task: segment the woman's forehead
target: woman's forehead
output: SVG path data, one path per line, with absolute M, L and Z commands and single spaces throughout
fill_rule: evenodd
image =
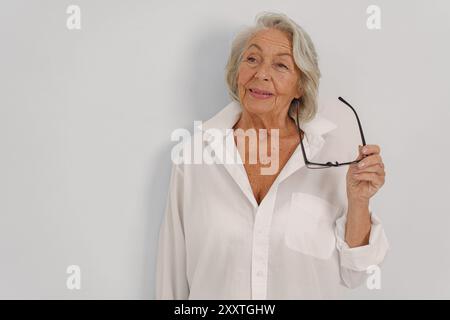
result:
M 286 34 L 281 31 L 275 30 L 267 30 L 269 31 L 264 30 L 259 32 L 253 37 L 250 39 L 248 47 L 254 44 L 258 44 L 260 47 L 268 44 L 277 46 L 292 50 L 292 45 L 290 40 Z

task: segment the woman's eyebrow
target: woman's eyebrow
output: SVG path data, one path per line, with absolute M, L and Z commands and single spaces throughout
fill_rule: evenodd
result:
M 252 47 L 256 47 L 258 50 L 263 51 L 261 47 L 259 45 L 255 44 L 251 44 L 247 49 L 247 50 L 251 48 Z M 290 53 L 286 52 L 285 52 L 283 53 L 276 54 L 276 56 L 281 56 L 285 55 L 293 57 L 292 56 Z

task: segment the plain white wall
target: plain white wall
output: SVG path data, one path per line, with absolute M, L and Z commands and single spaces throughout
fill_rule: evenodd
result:
M 229 102 L 224 81 L 224 68 L 233 37 L 242 26 L 252 24 L 257 13 L 266 9 L 286 13 L 309 32 L 318 49 L 322 74 L 320 100 L 324 110 L 334 108 L 339 94 L 350 100 L 358 109 L 368 143 L 380 145 L 387 172 L 386 183 L 372 201 L 372 207 L 383 220 L 392 248 L 382 270 L 382 289 L 371 291 L 363 287 L 350 293 L 353 298 L 450 298 L 450 207 L 448 203 L 450 115 L 449 110 L 450 2 L 398 0 L 286 1 L 173 1 L 1 0 L 0 8 L 0 298 L 57 298 L 64 299 L 93 298 L 154 298 L 154 268 L 157 239 L 166 199 L 170 166 L 171 132 L 180 126 L 192 131 L 193 120 L 207 120 Z M 81 7 L 81 30 L 68 31 L 66 9 L 71 3 Z M 82 278 L 82 290 L 67 290 L 68 265 L 80 265 Z M 368 30 L 366 8 L 372 4 L 381 7 L 381 30 Z

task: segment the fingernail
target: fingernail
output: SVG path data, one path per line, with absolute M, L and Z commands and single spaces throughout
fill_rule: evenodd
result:
M 368 151 L 368 150 L 365 146 L 363 149 L 363 153 L 367 153 Z

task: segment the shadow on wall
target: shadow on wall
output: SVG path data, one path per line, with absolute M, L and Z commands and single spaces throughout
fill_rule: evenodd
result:
M 188 120 L 189 129 L 192 129 L 193 124 L 193 120 L 200 120 L 205 121 L 213 116 L 229 103 L 232 99 L 228 96 L 225 78 L 225 68 L 231 47 L 231 42 L 235 33 L 231 28 L 211 30 L 211 26 L 205 26 L 205 30 L 210 30 L 200 36 L 198 40 L 193 46 L 191 51 L 186 54 L 186 62 L 189 66 L 187 74 L 183 75 L 180 85 L 187 84 L 188 90 L 186 105 L 180 106 L 180 108 L 190 107 L 192 118 Z
M 204 31 L 190 48 L 179 48 L 186 51 L 186 59 L 182 61 L 189 67 L 176 65 L 175 69 L 188 71 L 173 82 L 175 87 L 187 87 L 187 90 L 179 90 L 187 95 L 179 98 L 184 102 L 178 105 L 171 112 L 174 122 L 166 124 L 173 130 L 179 127 L 187 129 L 192 133 L 195 120 L 206 121 L 227 105 L 232 100 L 228 95 L 225 80 L 225 68 L 234 32 L 224 29 L 211 30 L 210 26 L 205 26 Z M 155 293 L 155 275 L 156 259 L 159 231 L 165 209 L 167 198 L 171 166 L 170 156 L 172 147 L 176 144 L 176 141 L 170 141 L 170 135 L 163 138 L 163 147 L 156 151 L 156 161 L 151 161 L 157 165 L 152 167 L 153 171 L 149 177 L 148 188 L 148 198 L 145 205 L 149 213 L 144 220 L 146 233 L 144 237 L 145 244 L 143 280 L 140 295 L 144 299 L 154 299 Z M 183 119 L 177 115 L 190 115 Z

